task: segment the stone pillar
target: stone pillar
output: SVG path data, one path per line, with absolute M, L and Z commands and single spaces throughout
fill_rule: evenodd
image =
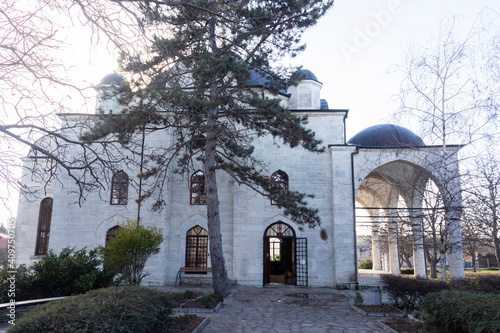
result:
M 371 212 L 372 218 L 371 233 L 372 239 L 372 250 L 373 270 L 381 270 L 382 268 L 381 260 L 380 255 L 380 249 L 379 228 L 378 224 L 380 220 L 379 217 L 379 210 L 377 209 L 378 210 L 374 210 Z
M 388 222 L 388 236 L 389 258 L 389 272 L 394 275 L 400 275 L 399 260 L 398 255 L 397 232 L 397 218 L 389 217 Z
M 390 266 L 389 253 L 385 252 L 383 254 L 383 270 L 389 272 L 390 270 Z
M 400 275 L 399 258 L 398 252 L 397 223 L 398 220 L 397 215 L 397 209 L 387 209 L 384 213 L 387 218 L 388 232 L 388 238 L 389 260 L 389 272 L 394 275 Z M 398 205 L 399 193 L 392 188 L 391 188 L 388 199 L 387 204 L 388 202 L 387 208 L 396 208 Z
M 446 215 L 446 222 L 448 225 L 449 241 L 449 245 L 451 249 L 449 256 L 450 271 L 450 275 L 451 279 L 465 279 L 465 274 L 463 252 L 462 238 L 461 227 L 461 222 L 460 215 L 461 217 L 460 204 L 456 201 L 451 207 L 450 211 Z
M 414 272 L 414 276 L 417 277 L 426 278 L 426 273 L 424 247 L 422 228 L 423 217 L 422 206 L 422 195 L 416 194 L 413 200 L 412 210 L 410 210 L 412 230 L 413 246 L 413 254 Z

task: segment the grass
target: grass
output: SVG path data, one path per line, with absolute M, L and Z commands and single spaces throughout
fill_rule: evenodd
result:
M 482 269 L 475 272 L 468 270 L 465 271 L 465 277 L 468 278 L 473 278 L 478 276 L 489 275 L 495 274 L 500 275 L 500 271 L 497 269 Z M 430 274 L 429 270 L 427 275 L 430 280 L 434 280 L 439 281 L 441 280 L 441 272 L 439 269 L 437 272 L 437 278 L 432 278 L 431 279 Z M 447 282 L 450 282 L 450 272 L 451 271 L 447 270 Z M 402 276 L 407 277 L 413 277 L 414 275 L 413 274 L 405 275 L 407 274 L 402 274 Z

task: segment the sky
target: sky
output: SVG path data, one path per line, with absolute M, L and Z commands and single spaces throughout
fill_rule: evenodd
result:
M 404 50 L 411 44 L 422 44 L 437 36 L 442 20 L 453 15 L 457 17 L 459 31 L 467 31 L 484 8 L 489 8 L 500 15 L 500 0 L 336 0 L 332 9 L 312 28 L 306 31 L 303 38 L 307 45 L 306 50 L 290 61 L 294 65 L 300 65 L 312 71 L 323 84 L 321 97 L 327 100 L 331 109 L 350 109 L 347 124 L 347 140 L 363 129 L 372 125 L 391 122 L 389 116 L 397 110 L 399 104 L 393 101 L 394 95 L 398 93 L 401 77 L 394 73 L 390 73 L 390 67 L 404 62 Z M 89 83 L 98 84 L 103 76 L 116 70 L 116 62 L 113 55 L 105 50 L 90 50 L 90 43 L 82 30 L 76 28 L 64 33 L 79 36 L 70 38 L 76 42 L 67 56 L 78 69 L 74 74 Z M 0 223 L 4 223 L 8 217 L 16 215 L 16 201 L 14 197 L 9 204 L 10 211 L 4 207 L 0 207 Z

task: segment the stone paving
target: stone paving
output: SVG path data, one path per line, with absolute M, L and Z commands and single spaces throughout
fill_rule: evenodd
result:
M 270 287 L 262 288 L 238 287 L 225 301 L 223 306 L 218 313 L 207 315 L 211 320 L 209 324 L 202 330 L 203 333 L 236 332 L 249 332 L 254 333 L 267 332 L 289 332 L 312 333 L 335 332 L 385 332 L 375 324 L 380 318 L 362 316 L 351 308 L 352 307 L 355 291 L 340 291 L 328 288 Z

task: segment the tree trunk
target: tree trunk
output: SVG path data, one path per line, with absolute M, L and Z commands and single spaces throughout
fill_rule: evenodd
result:
M 440 254 L 442 255 L 441 259 L 442 263 L 441 274 L 441 280 L 442 282 L 446 282 L 446 260 L 447 258 L 446 249 Z
M 471 251 L 471 266 L 472 266 L 471 268 L 472 272 L 476 272 L 476 253 L 475 251 Z
M 228 279 L 223 252 L 222 239 L 219 208 L 218 191 L 216 176 L 215 159 L 216 142 L 217 110 L 210 110 L 207 119 L 206 145 L 205 154 L 205 181 L 207 201 L 207 208 L 208 230 L 210 247 L 212 270 L 214 288 L 214 292 L 224 297 L 229 294 L 229 290 Z

